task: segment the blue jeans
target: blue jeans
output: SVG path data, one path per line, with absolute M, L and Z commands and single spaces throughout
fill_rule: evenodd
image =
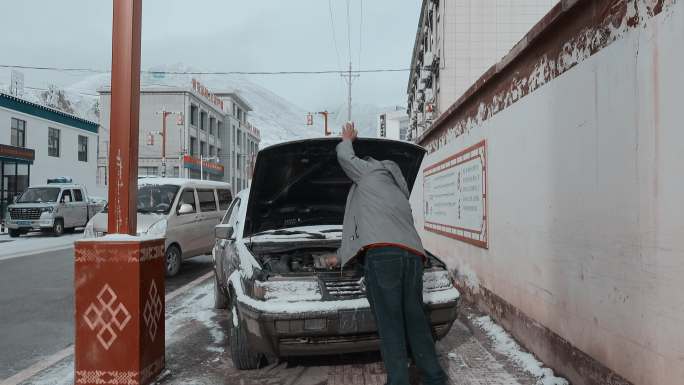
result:
M 368 250 L 365 259 L 365 270 L 367 289 L 367 296 L 375 316 L 381 342 L 381 351 L 388 377 L 388 385 L 409 385 L 409 378 L 407 360 L 407 346 L 409 347 L 416 365 L 420 369 L 423 385 L 443 385 L 447 383 L 446 374 L 439 364 L 428 318 L 425 312 L 422 295 L 423 289 L 423 262 L 421 257 L 397 247 L 381 247 Z

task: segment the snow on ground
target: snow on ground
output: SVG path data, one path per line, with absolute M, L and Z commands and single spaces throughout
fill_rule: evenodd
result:
M 213 285 L 205 282 L 191 289 L 186 293 L 182 294 L 177 300 L 166 303 L 165 339 L 167 348 L 171 347 L 175 344 L 184 342 L 187 338 L 187 331 L 193 329 L 198 324 L 203 326 L 210 332 L 212 343 L 206 346 L 207 351 L 213 353 L 223 353 L 226 339 L 223 329 L 214 319 L 216 312 L 213 308 Z M 21 384 L 23 385 L 70 385 L 74 383 L 74 366 L 73 355 L 40 373 L 35 377 Z
M 521 369 L 537 378 L 537 385 L 570 385 L 566 379 L 555 376 L 553 370 L 546 368 L 531 354 L 523 351 L 517 343 L 502 327 L 497 324 L 488 316 L 483 316 L 474 319 L 472 322 L 483 330 L 494 344 L 494 348 L 498 353 L 502 354 L 511 360 Z
M 217 323 L 214 319 L 216 312 L 213 307 L 214 303 L 213 285 L 205 283 L 192 289 L 188 293 L 183 295 L 181 301 L 176 301 L 171 304 L 167 303 L 166 313 L 165 336 L 167 346 L 180 341 L 184 338 L 183 329 L 188 323 L 200 323 L 209 330 L 212 336 L 213 344 L 206 349 L 213 352 L 223 352 L 225 337 L 222 326 Z
M 8 259 L 50 251 L 56 251 L 71 248 L 76 240 L 82 239 L 83 233 L 65 234 L 59 237 L 55 237 L 51 235 L 37 232 L 25 235 L 18 238 L 12 238 L 5 234 L 0 235 L 0 260 Z

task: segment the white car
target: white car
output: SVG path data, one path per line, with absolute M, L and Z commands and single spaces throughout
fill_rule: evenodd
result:
M 343 218 L 347 196 L 351 182 L 339 166 L 334 149 L 340 138 L 321 138 L 279 144 L 261 150 L 257 157 L 251 189 L 239 192 L 216 231 L 216 242 L 213 252 L 215 275 L 215 307 L 229 311 L 231 359 L 237 369 L 252 369 L 257 368 L 264 354 L 279 356 L 334 354 L 375 350 L 380 346 L 377 328 L 366 296 L 362 261 L 355 258 L 344 266 L 327 268 L 325 258 L 335 253 L 341 242 Z M 456 318 L 459 294 L 444 263 L 428 252 L 424 267 L 423 296 L 435 339 L 445 337 Z M 353 143 L 358 155 L 393 160 L 400 166 L 409 186 L 413 186 L 425 152 L 421 147 L 405 142 L 360 138 Z
M 142 235 L 166 237 L 166 276 L 177 275 L 183 260 L 196 256 L 210 253 L 214 244 L 213 229 L 219 222 L 232 200 L 232 192 L 230 184 L 221 182 L 173 178 L 139 178 L 138 183 L 137 206 L 137 234 Z M 106 207 L 89 221 L 84 232 L 85 238 L 99 237 L 108 234 L 108 207 Z

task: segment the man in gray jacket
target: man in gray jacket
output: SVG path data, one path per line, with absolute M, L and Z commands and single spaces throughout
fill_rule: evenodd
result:
M 365 274 L 368 299 L 375 317 L 381 341 L 381 352 L 388 376 L 388 385 L 408 385 L 407 344 L 410 349 L 416 364 L 420 370 L 424 385 L 446 385 L 446 376 L 438 361 L 430 328 L 423 306 L 422 290 L 423 264 L 425 253 L 415 227 L 408 198 L 410 193 L 404 177 L 398 165 L 390 160 L 361 159 L 356 156 L 352 144 L 356 137 L 356 131 L 349 123 L 343 130 L 343 140 L 336 148 L 338 161 L 344 171 L 353 182 L 347 197 L 343 226 L 342 244 L 338 254 L 342 265 L 360 254 L 365 254 Z

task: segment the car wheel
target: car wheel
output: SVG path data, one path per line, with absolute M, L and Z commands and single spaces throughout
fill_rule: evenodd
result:
M 231 321 L 230 334 L 230 346 L 232 362 L 237 369 L 242 370 L 249 370 L 258 369 L 261 361 L 261 355 L 252 351 L 249 347 L 245 327 L 239 320 L 237 307 L 235 301 L 234 296 L 231 296 L 230 301 L 230 309 L 229 317 Z
M 227 309 L 229 300 L 224 291 L 219 287 L 218 277 L 215 273 L 214 284 L 214 309 Z
M 61 236 L 64 232 L 64 227 L 63 220 L 61 219 L 56 219 L 54 222 L 54 223 L 52 231 L 53 235 L 57 236 Z
M 21 234 L 20 230 L 16 229 L 9 229 L 9 236 L 13 238 L 19 237 Z
M 165 255 L 166 277 L 172 277 L 177 275 L 180 269 L 181 261 L 181 251 L 177 245 L 172 245 L 167 248 Z

